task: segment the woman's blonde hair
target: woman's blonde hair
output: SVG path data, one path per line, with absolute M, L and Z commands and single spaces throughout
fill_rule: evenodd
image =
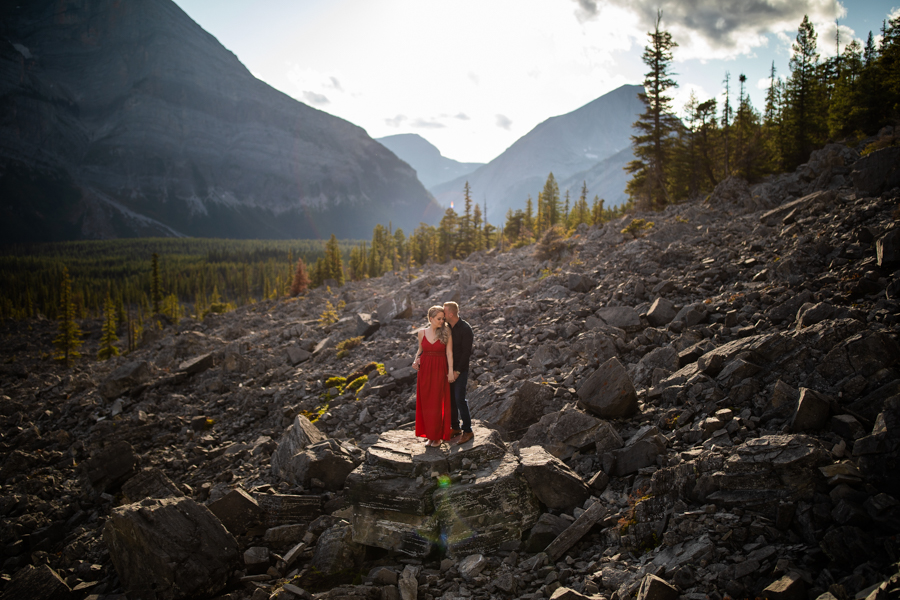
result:
M 450 336 L 450 329 L 445 320 L 441 328 L 437 331 L 440 341 L 445 345 L 449 344 Z M 444 307 L 440 305 L 436 305 L 429 308 L 427 315 L 429 322 L 428 326 L 430 326 L 430 321 L 438 312 L 445 313 Z

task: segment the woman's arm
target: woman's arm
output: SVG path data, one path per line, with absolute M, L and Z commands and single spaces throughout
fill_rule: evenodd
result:
M 424 333 L 424 329 L 417 330 L 418 346 L 417 350 L 412 366 L 418 370 L 420 362 L 420 355 L 423 350 L 422 345 L 422 340 Z
M 455 378 L 453 366 L 453 361 L 452 342 L 452 332 L 448 337 L 448 342 L 446 347 L 446 351 L 448 366 L 448 381 L 453 382 Z

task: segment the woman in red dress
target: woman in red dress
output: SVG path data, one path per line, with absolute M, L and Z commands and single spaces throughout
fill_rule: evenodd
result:
M 418 330 L 418 349 L 412 366 L 418 370 L 416 393 L 416 415 L 415 436 L 427 438 L 427 446 L 439 447 L 443 440 L 451 440 L 450 389 L 449 383 L 453 381 L 453 366 L 452 341 L 449 327 L 445 324 L 443 306 L 432 306 L 428 312 L 429 326 Z

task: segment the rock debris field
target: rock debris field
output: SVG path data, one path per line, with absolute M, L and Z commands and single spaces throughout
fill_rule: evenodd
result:
M 818 151 L 798 171 L 752 186 L 730 177 L 707 199 L 579 230 L 562 245 L 477 253 L 466 260 L 310 292 L 300 299 L 269 301 L 151 331 L 137 351 L 100 364 L 84 358 L 67 372 L 45 359 L 55 333 L 54 322 L 3 322 L 0 374 L 0 516 L 2 520 L 2 598 L 127 600 L 350 598 L 405 600 L 517 598 L 670 600 L 896 598 L 900 592 L 900 171 L 900 147 L 864 155 L 835 144 Z M 414 328 L 423 325 L 428 306 L 455 299 L 477 335 L 468 392 L 476 438 L 465 444 L 428 448 L 412 434 L 415 409 Z M 619 233 L 637 216 L 655 224 L 638 240 Z M 326 302 L 343 303 L 337 323 L 318 324 Z M 85 323 L 87 355 L 97 350 L 100 325 Z M 337 344 L 359 336 L 356 347 Z

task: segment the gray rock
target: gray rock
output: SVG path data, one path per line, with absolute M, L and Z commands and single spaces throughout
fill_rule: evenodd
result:
M 418 591 L 418 586 L 417 577 L 418 571 L 422 567 L 415 567 L 411 565 L 406 565 L 402 571 L 398 585 L 401 600 L 416 600 Z
M 526 552 L 533 553 L 541 552 L 569 526 L 570 522 L 563 518 L 549 513 L 543 513 L 530 531 L 524 548 Z
M 482 554 L 473 554 L 466 557 L 459 562 L 457 566 L 457 569 L 461 577 L 466 580 L 472 580 L 484 570 L 488 566 L 488 562 Z
M 651 383 L 651 378 L 655 369 L 661 369 L 668 373 L 676 372 L 679 367 L 679 359 L 676 350 L 671 346 L 662 346 L 651 351 L 643 356 L 634 369 L 632 376 L 634 383 L 641 385 L 647 385 Z
M 292 345 L 287 348 L 287 358 L 291 365 L 295 366 L 308 360 L 312 355 L 311 353 L 296 345 Z
M 183 362 L 179 365 L 178 370 L 187 375 L 193 375 L 201 373 L 215 366 L 216 364 L 216 355 L 213 353 L 206 353 Z
M 678 589 L 664 580 L 652 574 L 646 574 L 642 580 L 637 595 L 637 600 L 678 600 L 680 594 Z
M 707 317 L 707 311 L 705 305 L 702 303 L 697 303 L 685 306 L 675 315 L 675 317 L 671 320 L 683 322 L 686 327 L 692 327 L 704 322 Z
M 900 147 L 893 146 L 875 151 L 859 159 L 853 166 L 854 170 L 850 175 L 855 187 L 865 194 L 876 196 L 887 190 L 900 186 Z
M 2 598 L 12 600 L 16 599 L 43 600 L 73 600 L 78 597 L 49 565 L 44 564 L 39 566 L 27 565 L 15 573 L 4 588 Z
M 615 476 L 624 476 L 636 472 L 641 468 L 656 464 L 657 457 L 665 451 L 666 444 L 663 436 L 656 434 L 643 439 L 631 442 L 624 447 L 611 452 L 614 462 L 610 475 Z
M 581 506 L 590 495 L 590 489 L 579 476 L 561 461 L 539 446 L 520 448 L 520 464 L 517 470 L 523 474 L 532 491 L 539 500 L 549 508 L 569 511 L 576 507 Z
M 368 338 L 380 329 L 381 325 L 380 321 L 374 318 L 372 314 L 366 313 L 356 313 L 356 327 L 355 336 L 363 336 L 364 338 Z
M 118 441 L 107 445 L 95 453 L 81 465 L 82 471 L 89 484 L 96 493 L 113 492 L 119 489 L 119 487 L 138 472 L 139 460 L 130 444 L 124 441 Z
M 633 308 L 625 306 L 617 307 L 604 307 L 599 309 L 594 313 L 606 324 L 613 327 L 619 328 L 628 332 L 635 332 L 643 329 L 638 313 Z
M 497 430 L 508 439 L 513 439 L 526 432 L 531 425 L 539 421 L 544 414 L 558 407 L 554 400 L 554 390 L 549 386 L 525 380 L 514 393 L 497 393 L 504 391 L 487 386 L 478 389 L 472 393 L 468 400 L 470 412 Z
M 596 287 L 596 282 L 590 278 L 582 274 L 572 273 L 566 273 L 566 287 L 570 290 L 576 292 L 585 293 Z
M 552 593 L 550 597 L 551 600 L 590 600 L 590 596 L 587 596 L 571 588 L 561 586 Z
M 383 324 L 387 324 L 391 322 L 395 319 L 407 319 L 412 317 L 413 313 L 413 306 L 409 295 L 405 293 L 399 293 L 379 303 L 377 310 L 378 320 Z
M 877 240 L 875 244 L 876 250 L 877 264 L 881 267 L 885 267 L 897 265 L 900 261 L 900 230 L 893 229 Z
M 276 476 L 284 477 L 293 456 L 307 447 L 325 440 L 325 436 L 304 416 L 298 414 L 283 435 L 279 442 L 277 450 L 273 453 L 271 460 L 272 471 Z
M 261 522 L 263 518 L 263 512 L 256 500 L 242 489 L 238 488 L 230 491 L 221 498 L 208 505 L 209 510 L 219 519 L 229 532 L 236 536 L 243 535 L 247 530 Z
M 353 541 L 352 529 L 349 523 L 341 521 L 328 529 L 320 535 L 316 543 L 315 551 L 309 565 L 325 576 L 345 571 L 353 571 L 361 565 L 365 555 L 365 547 Z
M 791 431 L 797 432 L 823 429 L 828 422 L 832 400 L 825 395 L 807 388 L 801 388 L 799 401 L 791 422 Z
M 672 321 L 676 317 L 675 304 L 666 298 L 659 297 L 652 304 L 647 314 L 647 318 L 652 327 L 659 327 L 665 325 Z
M 625 369 L 617 358 L 611 358 L 603 364 L 582 383 L 577 392 L 582 405 L 601 418 L 619 418 L 628 417 L 638 412 L 637 396 L 633 385 Z
M 800 573 L 794 571 L 785 575 L 776 581 L 772 583 L 763 590 L 762 597 L 772 600 L 807 600 L 807 585 L 803 577 Z
M 832 317 L 835 309 L 832 305 L 826 302 L 820 302 L 815 304 L 805 304 L 798 310 L 797 319 L 798 327 L 802 328 L 814 325 Z
M 110 552 L 110 556 L 129 598 L 140 600 L 174 600 L 178 598 L 213 595 L 224 588 L 239 556 L 237 543 L 233 537 L 208 509 L 187 498 L 175 499 L 146 499 L 142 502 L 113 508 L 103 530 L 103 538 Z
M 122 487 L 122 492 L 128 503 L 137 502 L 146 498 L 156 498 L 179 497 L 183 495 L 171 480 L 161 471 L 153 467 L 143 469 L 127 480 Z
M 342 488 L 348 474 L 355 469 L 359 461 L 335 440 L 327 439 L 311 445 L 293 455 L 287 463 L 280 466 L 279 475 L 284 479 L 294 484 L 306 487 L 310 486 L 313 479 L 320 480 L 329 491 L 336 491 Z
M 539 445 L 556 457 L 562 460 L 568 459 L 576 452 L 594 446 L 599 454 L 623 446 L 623 441 L 614 428 L 609 423 L 568 405 L 560 411 L 548 413 L 542 417 L 539 422 L 531 425 L 520 441 L 520 447 Z
M 800 396 L 800 391 L 785 383 L 779 379 L 776 382 L 768 402 L 766 411 L 763 416 L 782 418 L 786 418 L 795 413 Z
M 133 388 L 145 383 L 151 379 L 151 368 L 148 362 L 144 361 L 131 361 L 115 369 L 100 386 L 99 392 L 105 399 L 110 400 L 124 394 Z

